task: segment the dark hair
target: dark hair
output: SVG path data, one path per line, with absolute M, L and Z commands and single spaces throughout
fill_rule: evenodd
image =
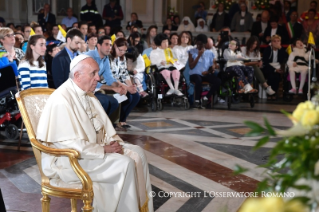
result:
M 287 0 L 285 0 L 284 3 L 288 3 L 289 5 L 290 8 L 291 6 L 291 2 Z
M 35 25 L 31 28 L 35 31 L 37 31 L 35 29 L 39 27 L 42 29 L 43 28 L 39 25 Z
M 28 27 L 33 28 L 29 25 L 25 25 L 25 27 L 24 25 L 22 31 L 24 32 L 26 30 L 24 29 Z
M 204 34 L 198 34 L 196 37 L 196 42 L 200 41 L 201 42 L 204 44 L 207 44 L 207 39 L 208 39 L 206 35 Z
M 76 28 L 74 28 L 70 29 L 67 33 L 66 38 L 66 42 L 69 37 L 71 39 L 72 41 L 74 37 L 77 36 L 83 39 L 84 41 L 84 37 L 80 30 Z
M 105 36 L 102 36 L 98 38 L 98 42 L 96 42 L 100 45 L 102 45 L 105 39 L 106 40 L 111 40 L 111 37 L 107 35 L 103 35 Z
M 93 33 L 89 33 L 87 36 L 87 41 L 93 37 L 94 37 L 98 38 L 97 34 Z
M 119 39 L 115 40 L 114 45 L 113 43 L 111 54 L 112 58 L 115 58 L 116 56 L 116 52 L 115 45 L 118 49 L 118 47 L 127 46 L 128 46 L 127 40 L 124 38 L 117 38 Z M 124 54 L 123 56 L 119 59 L 123 59 Z
M 269 23 L 275 22 L 278 23 L 279 18 L 276 16 L 271 16 L 269 20 Z
M 177 33 L 171 33 L 169 39 L 170 41 L 172 37 L 175 36 L 179 37 Z
M 192 40 L 190 33 L 187 31 L 182 31 L 179 36 L 178 43 L 178 45 L 181 45 L 181 39 L 183 34 L 186 34 L 188 37 L 189 39 L 189 43 L 188 41 L 187 45 L 191 45 L 191 40 L 192 42 L 191 38 Z
M 82 21 L 78 23 L 78 28 L 81 28 L 82 25 L 86 25 L 89 26 L 87 22 L 86 21 Z
M 40 39 L 44 39 L 46 38 L 42 35 L 34 35 L 30 37 L 28 43 L 25 56 L 24 58 L 27 62 L 28 61 L 31 66 L 34 66 L 33 62 L 35 61 L 33 57 L 33 50 L 31 49 L 31 45 L 35 46 L 38 40 Z M 37 60 L 39 64 L 39 68 L 43 67 L 45 63 L 44 64 L 44 60 L 42 56 L 39 56 Z
M 317 7 L 317 1 L 311 1 L 310 4 L 315 4 Z
M 132 17 L 133 13 L 136 17 L 138 21 L 138 16 L 136 12 L 132 12 L 131 15 Z
M 310 9 L 307 11 L 309 12 L 307 13 L 312 12 L 316 15 L 316 13 L 317 13 L 315 9 Z
M 294 38 L 293 45 L 296 46 L 297 41 L 301 41 L 303 44 L 303 42 L 300 38 L 296 38 L 295 40 Z
M 123 35 L 125 39 L 125 34 L 122 30 L 118 30 L 115 34 L 119 33 L 119 32 L 123 34 Z
M 156 25 L 151 25 L 148 29 L 146 35 L 146 41 L 149 47 L 151 44 L 150 31 L 155 28 L 157 32 L 158 28 Z
M 52 56 L 48 53 L 51 53 L 55 47 L 58 47 L 58 45 L 52 42 L 53 43 L 49 43 L 47 46 L 45 57 L 46 64 L 51 58 L 52 61 Z
M 89 28 L 93 26 L 96 28 L 96 25 L 94 24 L 89 24 L 88 27 Z
M 173 23 L 176 24 L 175 22 L 175 18 L 178 18 L 180 21 L 180 19 L 179 15 L 175 15 L 173 18 Z
M 74 24 L 80 24 L 78 22 L 74 22 L 72 25 L 73 28 L 74 26 Z
M 134 32 L 129 36 L 128 41 L 128 43 L 132 46 L 136 47 L 139 53 L 142 54 L 144 49 L 143 46 L 143 42 L 142 44 L 141 39 L 139 43 L 135 43 L 135 39 L 138 38 L 142 38 L 141 34 L 138 32 Z M 131 40 L 132 38 L 132 42 Z
M 161 46 L 162 41 L 166 40 L 170 40 L 169 39 L 167 35 L 163 33 L 160 33 L 156 35 L 154 39 L 154 44 L 155 42 L 156 46 Z
M 256 42 L 257 42 L 257 46 L 256 47 L 253 51 L 256 57 L 257 55 L 258 57 L 258 54 L 260 50 L 260 43 L 259 39 L 255 36 L 251 36 L 247 41 L 246 46 L 246 55 L 249 56 L 249 52 L 251 48 L 254 44 Z
M 15 27 L 14 23 L 7 23 L 6 27 L 10 27 L 12 24 L 14 28 Z
M 131 47 L 128 47 L 127 52 L 125 55 L 125 57 L 133 60 L 133 62 L 135 62 L 140 53 L 139 52 L 137 48 L 133 46 L 129 46 Z

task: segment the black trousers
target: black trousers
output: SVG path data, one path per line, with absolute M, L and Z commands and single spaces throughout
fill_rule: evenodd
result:
M 216 76 L 215 75 L 210 73 L 204 76 L 198 75 L 199 74 L 190 75 L 190 81 L 195 84 L 195 100 L 200 100 L 201 96 L 202 88 L 202 82 L 208 82 L 210 85 L 210 89 L 206 96 L 208 99 L 212 96 L 211 95 L 216 93 L 219 89 L 221 84 L 221 80 Z
M 268 65 L 262 69 L 264 75 L 267 80 L 267 83 L 270 87 L 271 85 L 272 90 L 273 90 L 277 93 L 279 86 L 280 81 L 281 83 L 281 74 L 280 74 L 274 71 L 276 69 L 269 65 Z

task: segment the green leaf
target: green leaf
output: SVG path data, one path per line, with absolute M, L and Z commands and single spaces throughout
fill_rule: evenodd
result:
M 266 127 L 268 131 L 271 136 L 276 136 L 276 134 L 272 127 L 269 123 L 266 117 L 264 117 L 264 122 Z
M 260 133 L 264 131 L 264 128 L 262 127 L 257 123 L 250 121 L 245 121 L 244 123 L 250 128 L 254 131 L 259 132 L 260 132 Z
M 249 170 L 245 168 L 244 168 L 239 165 L 236 164 L 235 167 L 233 174 L 234 175 L 238 175 L 243 173 Z
M 289 113 L 286 111 L 282 109 L 283 110 L 280 110 L 283 114 L 287 116 L 287 117 L 291 115 L 291 113 Z
M 269 136 L 264 136 L 266 137 L 261 138 L 258 142 L 253 149 L 254 150 L 256 150 L 265 144 L 269 141 Z

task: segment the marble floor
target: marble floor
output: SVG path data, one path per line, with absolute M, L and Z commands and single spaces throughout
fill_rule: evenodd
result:
M 249 129 L 242 123 L 246 120 L 252 120 L 259 123 L 263 123 L 263 118 L 267 117 L 271 124 L 277 129 L 283 129 L 291 126 L 290 121 L 278 111 L 282 109 L 292 113 L 298 102 L 297 100 L 290 103 L 280 102 L 265 103 L 261 101 L 251 108 L 247 102 L 233 105 L 232 110 L 227 110 L 226 104 L 219 104 L 213 109 L 196 109 L 184 110 L 177 107 L 165 106 L 163 111 L 152 112 L 146 107 L 138 108 L 129 115 L 128 123 L 132 126 L 126 133 L 120 133 L 123 140 L 141 146 L 145 151 L 148 159 L 154 198 L 154 209 L 158 212 L 196 212 L 200 211 L 215 212 L 236 212 L 246 198 L 243 197 L 213 197 L 218 192 L 253 192 L 266 169 L 256 167 L 266 162 L 269 150 L 276 144 L 279 138 L 271 138 L 270 142 L 256 152 L 251 151 L 259 137 L 244 137 Z M 0 140 L 0 187 L 7 211 L 20 211 L 37 212 L 41 211 L 40 175 L 26 132 L 23 137 L 21 152 L 16 151 L 17 147 L 17 141 L 7 140 L 1 131 Z M 70 204 L 69 200 L 52 197 L 51 203 L 51 211 L 58 212 L 70 211 Z M 241 175 L 234 176 L 233 171 L 236 163 L 251 170 Z M 78 211 L 80 211 L 81 204 L 78 200 Z

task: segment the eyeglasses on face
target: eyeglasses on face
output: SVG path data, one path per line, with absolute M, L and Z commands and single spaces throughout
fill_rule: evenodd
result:
M 5 37 L 12 38 L 10 37 L 15 37 L 15 35 L 13 34 L 6 34 Z
M 127 51 L 127 49 L 123 50 L 122 50 L 117 47 L 118 51 L 124 53 L 128 52 Z

